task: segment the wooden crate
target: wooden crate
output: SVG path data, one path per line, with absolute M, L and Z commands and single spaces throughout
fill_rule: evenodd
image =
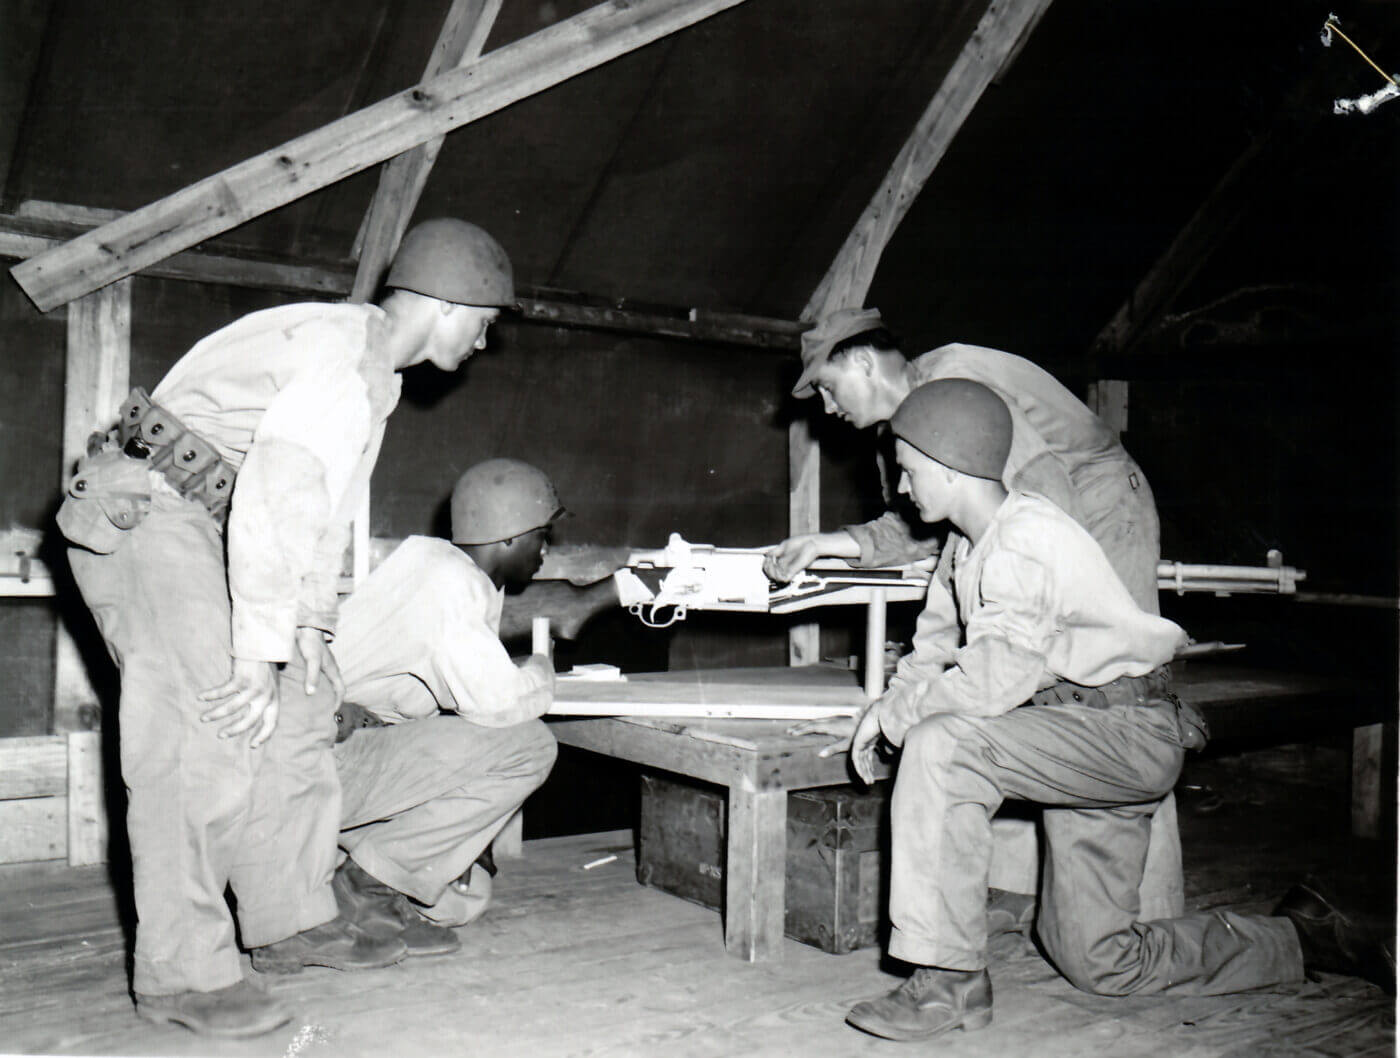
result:
M 785 935 L 828 952 L 843 953 L 878 943 L 886 882 L 881 846 L 888 846 L 888 790 L 883 783 L 868 792 L 845 786 L 791 792 L 787 800 L 786 898 L 784 908 Z M 713 909 L 721 908 L 725 887 L 726 807 L 723 789 L 649 774 L 643 776 L 637 867 L 638 881 Z
M 91 864 L 105 861 L 107 828 L 101 760 L 100 732 L 84 731 L 60 735 L 0 739 L 0 863 L 66 859 L 71 864 Z

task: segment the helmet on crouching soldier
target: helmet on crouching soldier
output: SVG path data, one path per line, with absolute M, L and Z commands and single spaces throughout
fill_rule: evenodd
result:
M 1012 419 L 1007 405 L 997 393 L 981 383 L 961 378 L 935 379 L 914 389 L 899 406 L 890 423 L 893 433 L 933 460 L 953 470 L 975 477 L 998 481 L 1002 479 L 1012 441 Z
M 565 513 L 553 484 L 543 472 L 529 463 L 509 458 L 495 458 L 476 464 L 461 475 L 453 489 L 450 504 L 453 543 L 479 545 L 508 540 L 551 524 Z

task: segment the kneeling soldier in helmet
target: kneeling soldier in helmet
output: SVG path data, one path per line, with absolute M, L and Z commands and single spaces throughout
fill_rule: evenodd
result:
M 450 927 L 467 924 L 485 910 L 492 879 L 476 862 L 511 815 L 546 778 L 556 757 L 556 742 L 540 718 L 552 704 L 554 677 L 550 660 L 536 655 L 514 663 L 498 637 L 506 587 L 524 585 L 540 567 L 552 522 L 563 513 L 554 487 L 541 470 L 515 459 L 490 459 L 464 472 L 451 496 L 452 541 L 416 536 L 407 538 L 344 603 L 334 651 L 346 684 L 346 704 L 341 707 L 342 735 L 334 754 L 343 792 L 341 845 L 348 854 L 333 885 L 343 914 L 373 936 L 401 937 L 410 956 L 452 953 L 460 946 Z
M 401 940 L 373 938 L 338 915 L 333 885 L 342 798 L 332 753 L 338 673 L 326 645 L 336 629 L 338 579 L 351 518 L 363 498 L 405 367 L 424 362 L 452 371 L 484 344 L 487 328 L 514 299 L 510 261 L 495 239 L 474 225 L 443 218 L 409 230 L 390 270 L 383 304 L 293 304 L 253 313 L 206 337 L 181 358 L 151 394 L 135 390 L 110 436 L 95 438 L 58 515 L 76 581 L 121 672 L 121 753 L 137 917 L 132 986 L 139 1015 L 214 1035 L 251 1037 L 290 1021 L 292 1010 L 245 980 L 225 888 L 236 895 L 239 931 L 258 971 L 296 971 L 308 964 L 353 969 L 390 965 L 405 954 Z
M 1378 937 L 1365 937 L 1313 890 L 1296 889 L 1272 918 L 1218 911 L 1140 922 L 1139 889 L 1153 811 L 1177 780 L 1186 750 L 1203 747 L 1206 733 L 1199 713 L 1170 694 L 1165 666 L 1186 637 L 1178 625 L 1141 610 L 1095 540 L 1062 509 L 1038 494 L 1007 490 L 1001 480 L 1011 441 L 1011 419 L 1004 401 L 987 386 L 965 379 L 941 379 L 915 388 L 891 418 L 901 482 L 926 521 L 949 520 L 964 538 L 946 546 L 916 629 L 914 652 L 902 660 L 889 688 L 856 722 L 849 748 L 855 770 L 869 782 L 881 737 L 902 751 L 893 794 L 889 953 L 916 967 L 907 982 L 887 996 L 855 1005 L 846 1019 L 857 1028 L 890 1039 L 913 1040 L 984 1027 L 993 1018 L 984 905 L 991 845 L 990 819 L 1006 798 L 1043 804 L 1047 858 L 1036 930 L 1047 956 L 1075 986 L 1098 994 L 1222 994 L 1303 979 L 1305 967 L 1362 974 L 1393 986 L 1394 970 Z

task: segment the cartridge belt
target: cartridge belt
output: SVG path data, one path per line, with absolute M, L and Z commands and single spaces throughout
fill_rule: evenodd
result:
M 1132 677 L 1124 676 L 1102 686 L 1092 687 L 1077 684 L 1070 681 L 1061 681 L 1033 695 L 1030 701 L 1033 705 L 1077 703 L 1096 708 L 1126 705 L 1143 705 L 1162 700 L 1170 689 L 1170 671 L 1165 665 L 1142 676 Z
M 220 525 L 224 521 L 236 476 L 235 472 L 219 454 L 215 447 L 165 409 L 154 403 L 143 388 L 135 388 L 125 401 L 117 428 L 117 441 L 126 455 L 134 459 L 145 460 L 182 496 L 200 501 Z

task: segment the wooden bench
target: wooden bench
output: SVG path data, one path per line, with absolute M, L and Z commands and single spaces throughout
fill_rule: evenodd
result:
M 627 717 L 552 721 L 551 726 L 560 743 L 722 786 L 728 790 L 727 861 L 725 867 L 725 946 L 732 954 L 752 962 L 776 957 L 783 945 L 787 793 L 797 790 L 852 782 L 846 755 L 816 756 L 828 740 L 786 735 L 788 721 Z M 1380 724 L 1390 707 L 1381 701 L 1368 701 L 1357 689 L 1315 677 L 1271 673 L 1197 660 L 1181 666 L 1175 690 L 1204 709 L 1216 740 L 1300 741 L 1326 729 L 1354 728 L 1353 821 L 1358 833 L 1374 833 L 1381 809 Z M 670 687 L 678 700 L 693 699 L 697 685 L 704 686 L 707 700 L 722 703 L 727 689 L 761 685 L 811 689 L 816 698 L 840 687 L 859 693 L 854 673 L 825 665 L 802 668 L 725 670 L 634 675 L 628 681 L 644 683 L 648 693 L 662 699 Z M 568 696 L 569 687 L 561 683 L 559 696 Z

